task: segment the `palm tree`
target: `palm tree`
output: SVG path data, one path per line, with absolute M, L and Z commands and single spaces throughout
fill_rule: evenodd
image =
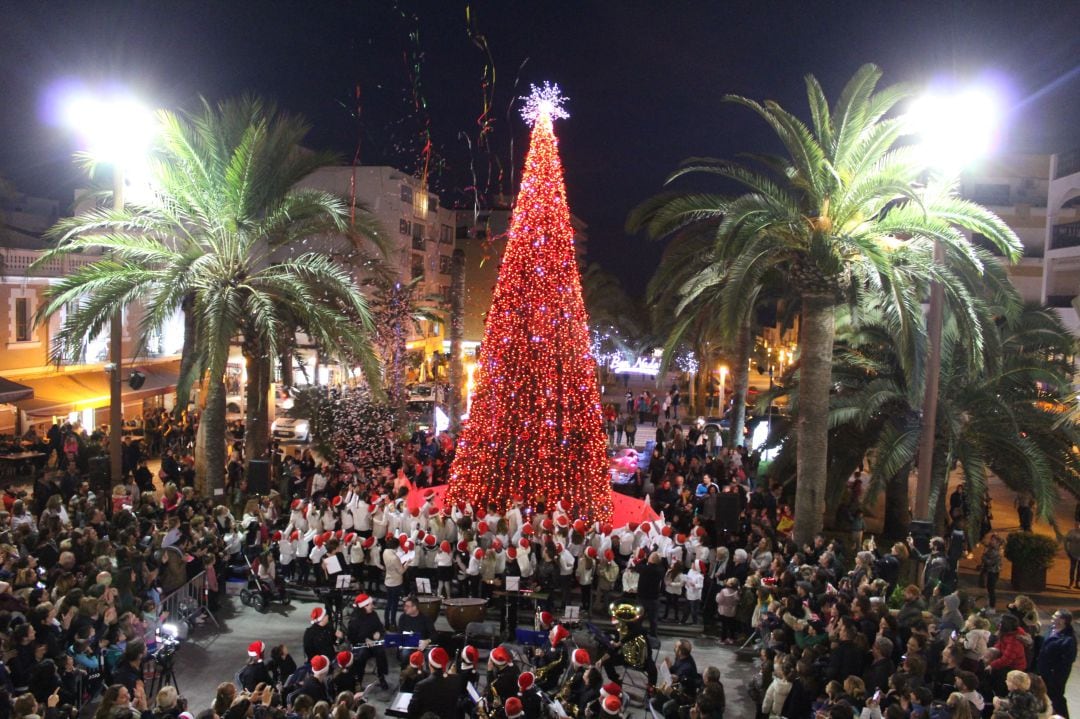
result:
M 197 444 L 197 475 L 209 490 L 222 486 L 225 455 L 225 391 L 223 381 L 231 345 L 239 340 L 251 372 L 260 373 L 271 357 L 276 357 L 285 333 L 298 326 L 325 351 L 363 369 L 375 387 L 379 379 L 371 343 L 373 324 L 367 302 L 349 271 L 321 252 L 306 249 L 307 243 L 333 236 L 376 238 L 369 216 L 353 224 L 347 202 L 326 192 L 296 188 L 296 183 L 334 158 L 300 147 L 308 127 L 301 118 L 284 113 L 257 99 L 247 98 L 212 106 L 204 101 L 199 114 L 159 113 L 161 142 L 150 167 L 156 190 L 153 201 L 116 210 L 97 209 L 60 221 L 49 233 L 57 244 L 37 262 L 44 263 L 60 254 L 101 250 L 102 258 L 49 287 L 41 321 L 69 307 L 51 352 L 57 358 L 78 356 L 88 339 L 100 334 L 115 310 L 138 302 L 143 308 L 138 347 L 176 311 L 184 310 L 190 330 L 183 361 L 190 369 L 180 378 L 181 391 L 199 377 L 206 385 L 206 403 Z M 247 427 L 256 434 L 248 458 L 264 453 L 264 418 Z
M 936 181 L 924 189 L 925 169 L 912 148 L 896 146 L 910 128 L 904 117 L 886 117 L 910 91 L 899 85 L 876 90 L 882 73 L 873 65 L 863 65 L 848 83 L 832 108 L 814 76 L 805 78 L 811 118 L 809 126 L 772 101 L 762 103 L 736 95 L 724 99 L 751 109 L 770 126 L 785 150 L 784 156 L 757 155 L 740 162 L 706 159 L 690 159 L 671 179 L 700 172 L 738 183 L 746 192 L 713 208 L 713 214 L 723 215 L 716 230 L 716 262 L 725 262 L 721 309 L 725 327 L 734 327 L 746 316 L 745 301 L 754 298 L 768 272 L 781 272 L 800 305 L 798 373 L 801 391 L 796 423 L 798 472 L 795 527 L 796 541 L 805 542 L 821 529 L 825 507 L 828 447 L 827 417 L 830 394 L 836 306 L 845 301 L 856 303 L 862 294 L 883 295 L 910 311 L 910 271 L 937 279 L 960 305 L 967 292 L 957 276 L 982 271 L 981 262 L 958 227 L 979 232 L 1011 261 L 1020 255 L 1020 244 L 1014 233 L 987 209 L 957 198 L 953 181 Z M 898 267 L 895 257 L 925 258 L 934 241 L 942 244 L 947 261 L 939 266 L 924 261 Z M 978 313 L 957 320 L 976 326 Z

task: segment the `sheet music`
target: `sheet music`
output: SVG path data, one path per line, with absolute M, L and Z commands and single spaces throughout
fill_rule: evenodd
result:
M 551 710 L 559 717 L 568 717 L 568 716 L 560 701 L 554 699 L 550 705 Z
M 337 555 L 336 554 L 330 555 L 323 559 L 322 565 L 327 574 L 332 575 L 340 573 L 342 571 L 342 567 Z
M 657 686 L 671 686 L 672 679 L 669 667 L 666 662 L 657 662 Z
M 419 577 L 415 579 L 417 595 L 431 595 L 431 582 L 429 578 L 423 577 Z
M 511 592 L 515 592 L 519 591 L 520 587 L 520 577 L 516 576 L 509 576 L 505 578 L 505 587 L 506 591 Z
M 478 704 L 482 700 L 476 688 L 472 682 L 467 682 L 467 690 L 469 695 L 473 702 Z
M 393 701 L 389 708 L 390 710 L 407 713 L 412 696 L 412 692 L 399 692 Z
M 351 588 L 353 579 L 350 575 L 344 574 L 336 577 L 336 589 L 343 590 L 347 590 Z

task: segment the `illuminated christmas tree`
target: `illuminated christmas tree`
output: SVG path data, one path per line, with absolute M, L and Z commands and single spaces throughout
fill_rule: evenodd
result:
M 611 516 L 610 484 L 595 360 L 591 353 L 588 320 L 583 300 L 560 158 L 552 120 L 567 117 L 558 87 L 546 84 L 527 98 L 522 114 L 532 125 L 531 140 L 502 263 L 484 333 L 469 419 L 462 433 L 446 498 L 452 502 L 467 500 L 479 507 L 493 501 L 503 509 L 516 494 L 524 498 L 525 506 L 535 507 L 538 502 L 568 501 L 572 515 L 605 521 Z

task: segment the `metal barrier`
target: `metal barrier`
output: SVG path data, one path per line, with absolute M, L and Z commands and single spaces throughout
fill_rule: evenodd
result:
M 182 632 L 185 627 L 180 627 L 180 623 L 186 623 L 189 631 L 198 618 L 205 615 L 216 627 L 220 626 L 208 607 L 209 592 L 207 584 L 207 574 L 203 571 L 166 596 L 161 601 L 161 610 L 168 612 L 166 623 L 176 623 Z M 181 638 L 187 638 L 185 633 Z

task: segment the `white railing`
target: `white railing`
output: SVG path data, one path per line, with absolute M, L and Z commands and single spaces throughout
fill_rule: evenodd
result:
M 35 250 L 8 248 L 0 248 L 0 275 L 7 277 L 24 277 L 28 275 L 31 265 L 42 256 L 43 252 Z M 34 270 L 32 276 L 53 277 L 61 277 L 69 274 L 100 259 L 97 255 L 67 255 L 54 258 Z

